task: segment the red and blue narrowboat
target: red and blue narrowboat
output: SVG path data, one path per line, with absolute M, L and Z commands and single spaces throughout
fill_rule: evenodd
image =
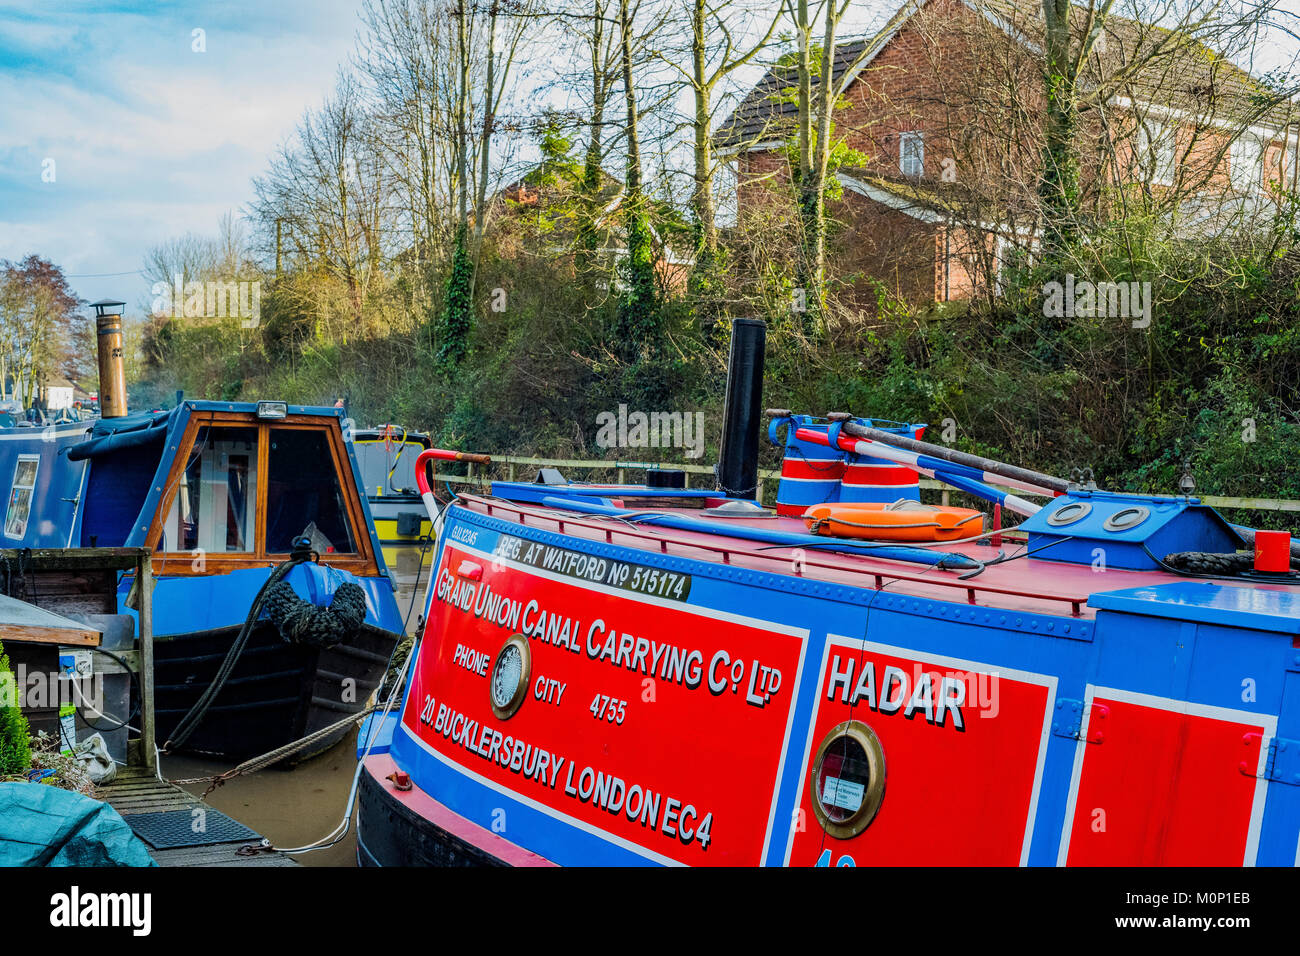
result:
M 762 330 L 742 320 L 735 326 L 718 492 L 673 487 L 505 482 L 439 506 L 425 470 L 440 451 L 422 453 L 416 476 L 437 532 L 437 557 L 425 599 L 424 629 L 386 710 L 370 717 L 360 739 L 358 853 L 361 865 L 1295 865 L 1300 851 L 1300 584 L 1290 537 L 1241 529 L 1194 497 L 1107 492 L 918 441 L 919 426 L 775 415 L 825 462 L 889 461 L 890 481 L 914 487 L 894 469 L 907 467 L 984 501 L 992 513 L 976 525 L 908 498 L 863 505 L 860 484 L 839 505 L 833 488 L 776 512 L 755 502 Z M 901 540 L 880 532 L 903 526 L 923 531 Z

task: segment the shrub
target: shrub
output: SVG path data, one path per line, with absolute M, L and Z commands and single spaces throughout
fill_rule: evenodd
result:
M 31 766 L 30 733 L 26 717 L 20 709 L 17 683 L 2 645 L 0 645 L 0 776 L 20 773 Z

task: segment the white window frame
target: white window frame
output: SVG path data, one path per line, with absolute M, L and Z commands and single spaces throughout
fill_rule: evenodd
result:
M 1030 235 L 1027 242 L 1022 242 L 1023 232 L 1019 230 L 1016 240 L 1004 234 L 995 234 L 994 255 L 994 287 L 997 293 L 1002 294 L 1007 288 L 1006 275 L 1012 267 L 1026 267 L 1032 265 L 1038 241 Z
M 35 497 L 35 489 L 39 472 L 41 459 L 39 455 L 18 455 L 15 466 L 5 515 L 4 536 L 19 540 L 24 538 L 30 519 L 30 515 Z M 28 490 L 26 511 L 20 519 L 13 511 L 17 500 L 17 493 L 21 490 Z M 35 466 L 32 472 L 30 484 L 18 484 L 19 472 L 25 462 L 33 462 Z
M 739 177 L 735 161 L 723 161 L 717 167 L 713 176 L 715 225 L 721 228 L 730 228 L 736 226 L 738 219 L 738 191 Z
M 1136 138 L 1138 166 L 1144 179 L 1154 185 L 1173 186 L 1176 160 L 1177 125 L 1144 117 L 1139 123 Z
M 1265 144 L 1248 134 L 1243 134 L 1231 142 L 1229 154 L 1229 174 L 1230 182 L 1234 190 L 1243 194 L 1259 192 L 1262 188 L 1265 150 Z
M 924 136 L 922 131 L 900 132 L 899 141 L 899 165 L 900 173 L 904 176 L 918 179 L 924 177 Z

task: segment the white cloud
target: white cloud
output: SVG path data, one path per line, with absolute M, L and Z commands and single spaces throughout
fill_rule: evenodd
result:
M 252 198 L 250 178 L 260 172 L 307 108 L 319 105 L 352 49 L 359 0 L 226 5 L 218 10 L 155 10 L 146 14 L 60 11 L 46 19 L 19 5 L 1 2 L 0 41 L 0 258 L 16 259 L 33 252 L 57 262 L 70 275 L 138 270 L 149 247 L 186 231 L 213 233 L 221 213 L 239 209 Z M 120 298 L 135 302 L 144 281 L 129 277 L 72 281 L 84 298 L 100 297 L 88 290 L 110 283 Z M 207 30 L 207 53 L 191 52 L 189 31 L 196 26 Z M 42 160 L 55 159 L 56 183 L 41 182 Z

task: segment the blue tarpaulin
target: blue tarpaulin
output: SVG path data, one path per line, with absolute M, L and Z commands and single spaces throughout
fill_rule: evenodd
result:
M 85 866 L 89 867 L 156 866 L 146 846 L 135 834 L 119 813 L 107 804 L 70 791 L 39 783 L 0 783 L 0 866 Z

